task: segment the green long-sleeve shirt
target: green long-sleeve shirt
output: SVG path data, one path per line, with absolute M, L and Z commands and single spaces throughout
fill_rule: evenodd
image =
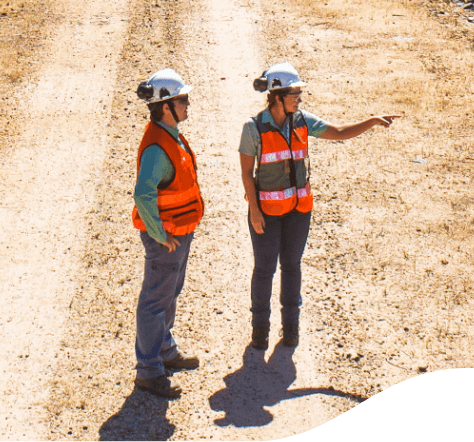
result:
M 175 172 L 174 167 L 169 157 L 159 144 L 152 144 L 145 149 L 141 156 L 140 169 L 134 193 L 134 199 L 136 207 L 149 235 L 161 243 L 166 242 L 166 233 L 164 229 L 157 205 L 157 190 L 158 186 L 165 187 L 170 184 L 173 179 Z M 179 138 L 179 128 L 172 128 L 161 122 L 156 123 L 167 130 L 185 150 L 187 150 L 185 146 Z

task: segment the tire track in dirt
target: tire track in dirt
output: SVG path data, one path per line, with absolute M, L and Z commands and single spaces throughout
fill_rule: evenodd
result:
M 43 407 L 48 397 L 48 382 L 52 375 L 52 366 L 55 358 L 64 357 L 58 350 L 67 308 L 76 288 L 75 276 L 84 245 L 84 215 L 93 203 L 93 183 L 101 180 L 101 168 L 108 142 L 105 136 L 115 80 L 117 55 L 120 51 L 126 18 L 125 10 L 126 0 L 93 2 L 70 2 L 66 5 L 67 19 L 58 29 L 51 44 L 50 53 L 38 75 L 38 83 L 18 92 L 22 102 L 22 132 L 8 157 L 0 162 L 0 175 L 3 179 L 0 205 L 2 237 L 0 243 L 2 301 L 0 325 L 2 356 L 0 363 L 0 432 L 5 439 L 38 439 L 46 435 Z
M 265 96 L 253 91 L 252 82 L 266 67 L 265 37 L 260 32 L 260 3 L 250 4 L 232 0 L 219 1 L 209 0 L 205 2 L 192 2 L 180 27 L 182 43 L 177 50 L 188 71 L 185 75 L 196 88 L 191 94 L 190 120 L 182 127 L 198 155 L 200 183 L 206 203 L 206 214 L 196 233 L 188 268 L 188 279 L 178 312 L 180 324 L 191 324 L 178 332 L 184 348 L 197 349 L 203 363 L 197 372 L 174 375 L 186 392 L 180 400 L 169 404 L 170 423 L 176 427 L 173 439 L 215 438 L 225 440 L 271 439 L 290 436 L 313 428 L 327 420 L 327 414 L 322 404 L 317 376 L 315 351 L 305 337 L 295 351 L 278 345 L 281 325 L 279 299 L 279 275 L 275 276 L 272 309 L 270 347 L 267 352 L 256 351 L 250 345 L 250 281 L 253 264 L 253 257 L 247 222 L 247 206 L 241 181 L 238 148 L 243 122 L 265 107 Z M 301 325 L 304 330 L 308 325 L 304 319 Z

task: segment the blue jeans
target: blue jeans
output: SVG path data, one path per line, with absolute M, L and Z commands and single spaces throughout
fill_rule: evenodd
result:
M 300 266 L 309 231 L 311 216 L 311 212 L 305 213 L 295 211 L 282 216 L 269 216 L 264 214 L 265 224 L 264 234 L 257 234 L 250 221 L 250 212 L 248 219 L 254 254 L 255 264 L 253 272 L 251 287 L 252 315 L 252 327 L 270 327 L 270 305 L 273 276 L 276 270 L 278 257 L 281 265 L 281 281 L 280 302 L 282 306 L 281 312 L 283 324 L 299 324 L 299 312 L 302 301 L 300 292 L 301 286 L 301 270 Z
M 145 263 L 144 278 L 137 308 L 137 332 L 135 349 L 137 361 L 137 377 L 141 379 L 147 379 L 164 374 L 164 368 L 163 361 L 172 359 L 177 353 L 177 346 L 174 340 L 171 330 L 174 324 L 177 298 L 184 284 L 186 268 L 190 247 L 193 237 L 193 233 L 175 237 L 181 244 L 175 251 L 170 253 L 167 248 L 157 242 L 145 232 L 141 232 L 140 236 L 145 249 Z

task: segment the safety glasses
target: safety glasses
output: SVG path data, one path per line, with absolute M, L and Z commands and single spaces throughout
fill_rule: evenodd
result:
M 289 96 L 295 100 L 299 99 L 302 95 L 303 92 L 292 92 L 294 93 L 289 93 L 285 95 Z
M 182 95 L 184 96 L 180 96 L 174 99 L 174 101 L 179 102 L 181 104 L 185 105 L 189 103 L 189 99 L 188 95 Z

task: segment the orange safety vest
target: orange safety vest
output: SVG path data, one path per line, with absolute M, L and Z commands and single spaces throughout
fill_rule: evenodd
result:
M 157 188 L 157 205 L 163 225 L 165 231 L 175 236 L 179 236 L 193 232 L 203 216 L 204 204 L 200 192 L 197 180 L 195 156 L 184 137 L 180 134 L 180 138 L 190 152 L 185 151 L 173 137 L 162 127 L 151 122 L 147 126 L 138 151 L 137 166 L 137 178 L 139 174 L 141 157 L 145 149 L 152 144 L 158 144 L 170 158 L 175 170 L 175 174 L 171 183 L 164 189 Z M 142 231 L 146 231 L 145 225 L 140 217 L 136 206 L 134 206 L 132 216 L 134 227 Z
M 296 119 L 291 136 L 290 145 L 280 131 L 268 123 L 262 121 L 263 111 L 254 118 L 261 138 L 262 149 L 258 159 L 256 174 L 256 185 L 259 202 L 262 212 L 268 215 L 279 216 L 286 214 L 294 210 L 304 213 L 311 211 L 313 204 L 313 197 L 310 186 L 309 179 L 308 130 L 303 115 Z

